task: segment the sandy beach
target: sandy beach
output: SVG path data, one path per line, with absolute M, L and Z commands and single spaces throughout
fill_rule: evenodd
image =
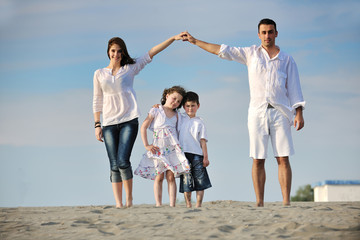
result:
M 112 206 L 43 207 L 0 208 L 0 240 L 32 239 L 40 240 L 45 239 L 86 239 L 90 240 L 109 239 L 241 239 L 360 239 L 360 202 L 315 203 L 311 202 L 293 202 L 291 206 L 285 207 L 280 203 L 268 203 L 262 208 L 256 208 L 252 202 L 225 201 L 204 202 L 203 208 L 186 208 L 184 204 L 178 204 L 174 209 L 168 206 L 158 207 L 148 204 L 136 205 L 131 208 L 117 209 Z

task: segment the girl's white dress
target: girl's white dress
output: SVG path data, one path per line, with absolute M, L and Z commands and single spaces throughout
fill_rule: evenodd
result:
M 154 180 L 156 176 L 168 170 L 172 171 L 177 178 L 182 174 L 190 171 L 190 167 L 182 149 L 179 144 L 176 124 L 178 120 L 177 113 L 171 118 L 168 118 L 161 105 L 159 108 L 152 108 L 148 113 L 155 118 L 149 128 L 149 129 L 153 131 L 153 145 L 159 147 L 160 151 L 155 154 L 151 153 L 151 151 L 147 151 L 143 156 L 137 169 L 135 170 L 135 174 L 147 179 Z

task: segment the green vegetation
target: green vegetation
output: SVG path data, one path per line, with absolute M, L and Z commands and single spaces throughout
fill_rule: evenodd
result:
M 296 195 L 291 197 L 291 201 L 295 201 L 293 202 L 300 201 L 314 201 L 314 192 L 310 184 L 307 184 L 307 185 L 300 187 L 299 188 L 296 192 Z

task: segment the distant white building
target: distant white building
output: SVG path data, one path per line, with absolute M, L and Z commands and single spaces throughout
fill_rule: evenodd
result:
M 343 201 L 341 202 L 350 201 L 360 201 L 360 180 L 324 180 L 326 181 L 318 182 L 311 185 L 314 189 L 314 202 L 332 202 Z

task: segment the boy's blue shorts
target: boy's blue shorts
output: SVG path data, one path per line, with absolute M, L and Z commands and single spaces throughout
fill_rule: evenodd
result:
M 179 192 L 183 193 L 185 192 L 200 191 L 212 187 L 207 171 L 205 167 L 203 167 L 203 156 L 198 155 L 190 153 L 185 153 L 185 155 L 189 162 L 191 168 L 189 173 L 180 175 L 180 185 Z

